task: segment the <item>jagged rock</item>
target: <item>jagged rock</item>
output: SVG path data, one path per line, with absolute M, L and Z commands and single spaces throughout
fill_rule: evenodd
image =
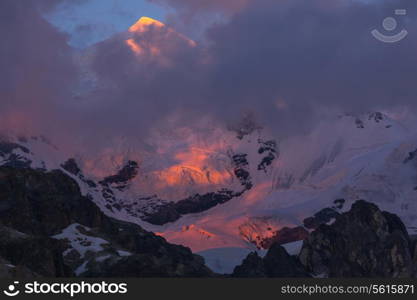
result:
M 358 118 L 356 118 L 355 121 L 356 127 L 359 129 L 364 129 L 365 127 L 363 121 Z
M 72 270 L 68 267 L 71 263 L 62 257 L 62 252 L 68 248 L 68 244 L 63 240 L 50 238 L 60 233 L 71 224 L 77 223 L 90 228 L 82 233 L 107 240 L 109 244 L 108 248 L 119 249 L 130 253 L 134 259 L 118 259 L 115 271 L 129 269 L 129 275 L 136 277 L 148 275 L 143 269 L 137 269 L 123 264 L 146 265 L 159 276 L 203 276 L 207 277 L 212 276 L 212 272 L 204 265 L 202 258 L 194 254 L 186 247 L 169 244 L 162 238 L 144 230 L 139 226 L 135 224 L 119 221 L 106 216 L 100 210 L 90 199 L 81 195 L 79 187 L 75 181 L 61 171 L 44 172 L 40 170 L 0 167 L 0 220 L 10 232 L 20 232 L 23 237 L 9 238 L 10 234 L 0 234 L 0 256 L 6 259 L 15 265 L 22 265 L 28 268 L 31 272 L 44 276 L 70 276 L 79 262 L 72 265 Z M 97 256 L 91 253 L 85 257 L 87 266 Z M 102 268 L 106 272 L 102 274 L 95 273 L 98 277 L 105 276 L 110 276 L 109 270 Z M 75 263 L 76 257 L 71 256 L 66 258 Z M 12 236 L 20 236 L 16 233 Z M 144 262 L 139 261 L 144 258 Z
M 353 204 L 350 211 L 337 217 L 335 222 L 331 225 L 320 225 L 304 242 L 299 257 L 301 262 L 309 272 L 318 275 L 333 277 L 410 277 L 414 275 L 414 268 L 412 246 L 405 226 L 397 216 L 389 213 L 380 211 L 376 205 L 361 200 Z
M 257 253 L 258 252 L 252 252 L 248 254 L 248 255 L 243 261 L 241 265 L 235 267 L 235 268 L 231 277 L 250 278 L 267 277 L 266 273 L 265 272 L 265 266 L 263 260 Z
M 263 239 L 260 243 L 261 248 L 265 249 L 269 249 L 275 243 L 280 245 L 297 241 L 301 241 L 308 237 L 308 231 L 302 227 L 298 226 L 293 228 L 285 227 L 275 232 L 275 233 L 272 237 Z
M 16 168 L 27 168 L 31 166 L 32 161 L 14 152 L 16 151 L 20 151 L 26 154 L 30 153 L 29 149 L 19 144 L 11 142 L 4 140 L 0 140 L 0 156 L 3 160 L 2 165 L 4 166 L 8 166 Z
M 29 278 L 40 277 L 39 275 L 33 272 L 24 266 L 11 264 L 11 262 L 1 257 L 0 258 L 0 278 L 15 278 L 24 279 Z
M 302 266 L 298 260 L 296 256 L 290 256 L 285 249 L 285 248 L 277 244 L 273 244 L 269 250 L 263 260 L 268 277 L 309 277 L 309 275 Z
M 255 252 L 248 255 L 241 265 L 236 267 L 231 277 L 269 277 L 274 278 L 297 277 L 309 277 L 309 274 L 304 269 L 296 257 L 290 256 L 284 248 L 277 244 L 273 244 L 270 248 L 264 258 L 260 258 Z
M 169 202 L 169 203 L 162 205 L 158 206 L 152 213 L 148 213 L 144 212 L 142 218 L 145 221 L 155 225 L 161 225 L 178 220 L 181 216 L 181 215 L 177 210 L 174 203 L 173 202 Z
M 325 224 L 329 222 L 333 219 L 337 217 L 339 214 L 338 212 L 331 208 L 325 208 L 314 214 L 314 215 L 315 216 L 304 219 L 303 222 L 304 226 L 309 229 L 314 229 L 318 228 L 321 224 Z
M 98 226 L 103 223 L 106 218 L 94 203 L 87 198 L 82 196 L 78 184 L 60 170 L 51 171 L 46 173 L 38 170 L 28 169 L 18 169 L 7 167 L 0 167 L 0 219 L 4 225 L 28 234 L 50 236 L 58 233 L 63 229 L 73 223 L 79 223 L 91 227 Z
M 83 260 L 80 254 L 77 250 L 73 249 L 69 249 L 69 251 L 67 251 L 63 257 L 65 262 L 72 270 L 76 270 L 83 262 Z
M 72 275 L 72 271 L 64 263 L 62 256 L 62 251 L 64 251 L 64 244 L 59 241 L 46 237 L 41 237 L 25 234 L 0 224 L 0 256 L 9 261 L 11 265 L 16 266 L 27 275 L 31 273 L 49 277 L 68 277 Z
M 408 157 L 405 159 L 404 159 L 403 163 L 405 164 L 413 160 L 414 160 L 417 155 L 417 149 L 411 152 L 409 152 Z
M 248 167 L 249 163 L 247 159 L 247 154 L 236 154 L 232 155 L 232 162 L 234 166 L 234 173 L 235 177 L 239 180 L 242 186 L 247 190 L 251 189 L 253 185 L 252 186 L 251 177 L 249 172 L 247 169 L 247 165 Z
M 192 278 L 210 276 L 210 272 L 204 265 L 204 259 L 196 257 L 190 257 L 191 253 L 184 253 L 182 257 L 181 254 L 174 256 L 161 254 L 159 257 L 151 254 L 137 254 L 125 257 L 112 257 L 107 259 L 102 262 L 99 262 L 92 260 L 87 265 L 88 270 L 80 275 L 84 277 L 115 277 L 119 278 L 134 277 L 194 277 Z
M 335 205 L 331 208 L 341 210 L 343 207 L 346 201 L 344 200 L 346 199 L 337 199 L 333 201 L 334 204 Z
M 372 120 L 376 122 L 377 123 L 378 123 L 384 120 L 384 116 L 383 113 L 379 112 L 371 112 L 373 113 L 369 113 L 368 120 Z
M 211 208 L 219 204 L 222 204 L 230 200 L 235 196 L 232 191 L 224 190 L 226 191 L 221 191 L 214 193 L 209 193 L 202 195 L 197 194 L 197 195 L 179 201 L 174 204 L 177 211 L 181 214 L 186 214 L 202 212 Z
M 118 185 L 115 187 L 119 189 L 124 189 L 129 181 L 133 179 L 137 176 L 139 167 L 137 162 L 133 161 L 128 161 L 126 165 L 115 175 L 109 176 L 100 181 L 100 184 L 105 185 L 114 184 Z
M 330 225 L 322 224 L 305 239 L 300 253 L 297 259 L 288 255 L 285 250 L 276 243 L 272 245 L 265 257 L 261 259 L 257 254 L 251 253 L 242 264 L 234 269 L 233 277 L 306 277 L 310 274 L 317 276 L 340 277 L 412 277 L 416 275 L 415 262 L 417 255 L 417 242 L 411 240 L 404 225 L 398 216 L 387 212 L 383 212 L 375 205 L 362 200 L 355 203 L 349 212 L 335 216 L 335 222 Z
M 0 155 L 10 154 L 11 153 L 15 150 L 17 149 L 20 150 L 25 153 L 30 153 L 29 149 L 23 146 L 16 143 L 4 141 L 0 141 Z
M 140 212 L 140 218 L 145 221 L 155 225 L 161 225 L 178 220 L 182 216 L 188 214 L 197 213 L 205 211 L 220 204 L 226 203 L 232 199 L 241 195 L 252 188 L 251 176 L 249 172 L 246 168 L 248 165 L 247 154 L 237 154 L 229 153 L 234 167 L 234 174 L 243 187 L 243 190 L 235 192 L 227 189 L 222 189 L 215 192 L 211 192 L 204 194 L 197 194 L 175 202 L 171 201 L 169 202 L 160 200 L 158 205 L 154 207 L 150 210 L 146 209 Z M 109 188 L 103 195 L 109 202 L 115 197 Z M 132 207 L 128 207 L 128 211 L 132 214 Z M 150 202 L 156 199 L 150 198 Z M 104 181 L 100 183 L 104 185 Z
M 222 190 L 217 192 L 207 193 L 202 195 L 198 194 L 181 200 L 177 202 L 168 202 L 157 207 L 150 213 L 144 212 L 143 220 L 155 225 L 161 225 L 178 220 L 183 215 L 202 212 L 231 200 L 232 199 L 241 195 L 241 193 L 237 193 L 227 190 Z
M 61 165 L 63 169 L 74 175 L 79 175 L 81 172 L 81 170 L 77 164 L 75 160 L 76 159 L 71 158 L 66 161 L 66 162 Z
M 279 155 L 277 151 L 277 146 L 276 141 L 272 140 L 266 141 L 258 140 L 259 145 L 260 143 L 260 148 L 258 149 L 258 153 L 261 154 L 265 154 L 261 161 L 258 165 L 257 170 L 262 170 L 266 172 L 268 165 L 269 167 L 272 163 Z
M 367 117 L 368 121 L 372 121 L 376 123 L 380 123 L 388 121 L 388 120 L 387 116 L 380 112 L 369 112 L 365 115 L 360 116 L 356 116 L 352 114 L 346 114 L 346 116 L 354 117 L 355 121 L 356 127 L 360 129 L 364 129 L 365 127 L 365 122 Z M 387 124 L 386 126 L 385 124 L 385 128 L 391 128 L 393 124 Z
M 97 185 L 93 180 L 85 178 L 85 177 L 75 160 L 76 159 L 71 158 L 61 165 L 61 166 L 64 170 L 75 176 L 76 176 L 82 181 L 87 184 L 90 188 L 95 188 L 98 186 Z

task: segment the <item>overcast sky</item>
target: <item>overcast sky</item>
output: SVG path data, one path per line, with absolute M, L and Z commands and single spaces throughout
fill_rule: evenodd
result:
M 0 128 L 18 128 L 22 131 L 37 131 L 66 141 L 84 136 L 89 143 L 107 145 L 110 138 L 124 137 L 143 140 L 157 127 L 178 128 L 185 126 L 195 129 L 195 124 L 203 117 L 209 118 L 221 128 L 249 111 L 257 116 L 263 126 L 268 127 L 277 135 L 303 133 L 321 120 L 321 112 L 358 113 L 402 107 L 416 111 L 417 79 L 417 0 L 381 0 L 368 3 L 350 0 L 153 0 L 158 6 L 149 2 L 134 0 L 34 0 L 28 1 L 0 0 L 0 32 L 5 42 L 0 44 Z M 89 75 L 94 74 L 97 85 L 83 94 L 79 84 L 86 81 L 86 65 L 74 59 L 79 52 L 67 45 L 85 46 L 106 37 L 110 38 L 94 47 L 94 54 L 82 58 L 89 63 Z M 109 36 L 126 29 L 143 15 L 162 20 L 176 29 L 153 28 L 133 34 L 127 41 L 124 35 Z M 375 28 L 388 35 L 397 34 L 403 27 L 409 31 L 408 37 L 399 43 L 387 44 L 377 40 L 370 34 Z M 205 32 L 192 44 L 183 36 L 190 36 L 188 31 L 198 27 L 205 22 Z M 382 20 L 389 16 L 396 17 L 399 26 L 392 32 L 383 31 Z M 223 14 L 223 22 L 208 25 L 214 14 Z M 394 11 L 397 7 L 407 9 L 406 16 L 394 16 Z M 42 19 L 46 14 L 61 31 Z M 62 29 L 71 33 L 69 42 Z

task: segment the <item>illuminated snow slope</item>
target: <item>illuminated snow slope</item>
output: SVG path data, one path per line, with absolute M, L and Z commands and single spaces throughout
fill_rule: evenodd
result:
M 212 155 L 198 155 L 195 159 L 191 150 L 190 159 L 186 154 L 173 156 L 181 159 L 172 162 L 156 163 L 154 167 L 149 166 L 151 159 L 146 163 L 150 175 L 157 169 L 161 172 L 174 166 L 180 167 L 197 159 L 197 168 L 204 168 L 198 165 L 200 158 L 205 163 L 214 163 L 213 169 L 228 169 L 227 151 L 246 152 L 251 166 L 250 171 L 254 187 L 241 196 L 203 212 L 184 216 L 175 222 L 160 226 L 152 225 L 135 217 L 123 210 L 107 210 L 100 189 L 90 187 L 78 177 L 66 172 L 79 182 L 83 192 L 90 195 L 106 214 L 124 220 L 134 222 L 166 238 L 169 242 L 188 246 L 195 252 L 199 252 L 206 257 L 209 265 L 218 272 L 229 272 L 250 250 L 254 250 L 255 246 L 247 241 L 247 237 L 259 235 L 266 238 L 269 233 L 268 228 L 276 229 L 301 225 L 303 220 L 323 208 L 331 206 L 334 200 L 341 198 L 346 200 L 345 211 L 356 199 L 365 199 L 378 204 L 381 208 L 397 214 L 402 218 L 411 234 L 417 229 L 417 190 L 417 162 L 410 153 L 417 149 L 417 133 L 408 124 L 385 115 L 381 119 L 374 114 L 367 114 L 358 118 L 347 115 L 321 123 L 309 136 L 299 136 L 279 142 L 280 157 L 266 172 L 257 170 L 255 166 L 259 159 L 255 144 L 260 135 L 258 130 L 240 140 L 230 136 L 226 131 L 214 131 L 214 135 L 222 133 L 223 137 L 232 139 L 230 143 L 212 151 Z M 12 150 L 15 154 L 32 161 L 32 167 L 50 169 L 59 168 L 64 159 L 58 149 L 40 138 L 14 140 L 15 143 L 30 149 L 28 153 L 19 148 Z M 203 190 L 220 186 L 220 182 L 191 181 L 188 188 L 186 179 L 178 179 L 178 194 L 194 193 L 200 186 Z M 116 198 L 125 201 L 133 201 L 137 194 L 144 173 L 140 173 L 123 191 L 115 190 Z M 232 187 L 236 184 L 231 176 L 221 184 Z M 0 158 L 2 164 L 7 163 L 8 156 L 4 153 Z M 189 150 L 189 141 L 182 147 Z M 174 167 L 173 176 L 178 176 Z M 165 139 L 167 144 L 173 141 Z

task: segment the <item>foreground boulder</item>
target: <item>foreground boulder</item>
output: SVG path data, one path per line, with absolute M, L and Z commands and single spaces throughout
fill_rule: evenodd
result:
M 387 212 L 383 212 L 375 205 L 361 200 L 353 204 L 351 210 L 337 217 L 332 225 L 320 225 L 304 242 L 299 257 L 301 262 L 307 271 L 317 276 L 340 277 L 413 277 L 415 273 L 412 243 L 404 225 L 397 216 Z

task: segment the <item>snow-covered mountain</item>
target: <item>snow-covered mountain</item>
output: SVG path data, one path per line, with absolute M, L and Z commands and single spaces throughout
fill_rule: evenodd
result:
M 0 137 L 0 166 L 46 170 L 60 169 L 77 182 L 83 195 L 98 205 L 107 216 L 134 223 L 165 238 L 171 243 L 185 245 L 204 256 L 212 269 L 218 272 L 228 273 L 252 250 L 268 247 L 274 241 L 283 244 L 293 255 L 300 249 L 300 242 L 317 224 L 332 222 L 334 216 L 349 209 L 352 203 L 360 199 L 376 203 L 382 209 L 395 213 L 401 217 L 411 235 L 417 232 L 417 129 L 415 119 L 404 113 L 372 112 L 361 114 L 345 114 L 331 118 L 325 118 L 306 134 L 295 135 L 281 140 L 275 138 L 274 132 L 260 126 L 248 115 L 242 121 L 224 128 L 206 116 L 192 124 L 177 126 L 167 120 L 169 129 L 150 128 L 151 133 L 147 139 L 131 144 L 123 138 L 109 141 L 109 147 L 88 153 L 79 149 L 71 150 L 55 145 L 43 136 L 19 136 L 11 134 Z M 165 53 L 165 45 L 173 42 L 189 48 L 197 47 L 196 43 L 158 21 L 148 18 L 141 18 L 126 32 L 116 36 L 114 40 L 125 46 L 139 61 L 169 66 L 171 57 Z M 77 54 L 75 59 L 82 68 L 83 76 L 76 94 L 85 96 L 99 88 L 97 78 L 91 67 L 97 45 Z
M 318 220 L 331 221 L 332 215 L 349 209 L 354 200 L 363 199 L 376 203 L 383 209 L 396 213 L 401 217 L 412 235 L 417 229 L 416 206 L 417 186 L 416 133 L 412 126 L 400 121 L 397 115 L 390 116 L 380 113 L 370 113 L 359 116 L 345 115 L 321 123 L 307 136 L 298 136 L 277 142 L 267 138 L 261 129 L 235 131 L 231 129 L 213 129 L 204 141 L 183 132 L 183 139 L 166 137 L 153 156 L 147 153 L 144 161 L 132 161 L 127 158 L 112 173 L 100 178 L 90 171 L 82 156 L 65 157 L 60 150 L 44 138 L 35 137 L 3 138 L 0 144 L 0 164 L 49 170 L 60 168 L 78 182 L 82 192 L 98 205 L 107 215 L 123 220 L 133 222 L 164 237 L 172 243 L 185 245 L 206 257 L 210 267 L 219 272 L 229 272 L 249 251 L 268 245 L 268 239 L 281 240 L 295 254 L 300 245 L 295 241 L 303 239 L 303 232 L 313 229 L 310 225 Z M 215 146 L 211 141 L 223 141 Z

